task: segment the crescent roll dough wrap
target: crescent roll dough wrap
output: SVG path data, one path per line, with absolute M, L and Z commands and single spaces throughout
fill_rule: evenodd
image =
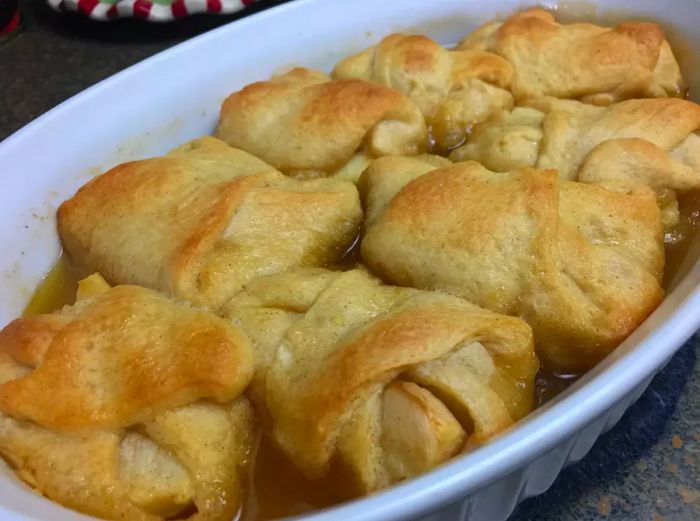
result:
M 229 96 L 222 105 L 216 136 L 231 145 L 255 155 L 285 173 L 301 173 L 330 174 L 343 167 L 359 152 L 369 156 L 396 154 L 412 155 L 421 152 L 427 145 L 427 130 L 418 106 L 400 92 L 375 84 L 353 79 L 333 80 L 322 73 L 307 69 L 297 68 L 284 75 L 249 85 Z M 361 166 L 356 169 L 358 177 L 362 170 Z
M 64 505 L 101 518 L 137 521 L 157 521 L 174 517 L 203 521 L 229 521 L 241 508 L 240 467 L 246 463 L 253 436 L 253 411 L 241 394 L 253 376 L 252 350 L 245 336 L 227 322 L 211 314 L 171 301 L 154 291 L 135 286 L 110 287 L 96 274 L 81 285 L 78 303 L 56 313 L 17 319 L 0 331 L 0 451 L 23 480 L 44 495 Z
M 682 97 L 686 91 L 680 69 L 661 28 L 657 24 L 641 22 L 624 22 L 611 29 L 587 23 L 558 24 L 551 13 L 539 8 L 534 8 L 516 14 L 502 22 L 491 22 L 469 35 L 457 46 L 457 50 L 476 50 L 492 52 L 508 60 L 512 65 L 514 73 L 511 85 L 512 92 L 517 100 L 535 96 L 553 96 L 561 98 L 574 98 L 597 104 L 607 104 L 618 100 L 639 97 Z
M 534 397 L 534 378 L 538 368 L 529 327 L 521 320 L 492 313 L 449 295 L 383 285 L 361 269 L 342 273 L 315 270 L 258 278 L 230 303 L 228 315 L 251 335 L 254 345 L 265 353 L 259 371 L 265 374 L 257 397 L 267 409 L 272 437 L 303 473 L 311 477 L 323 477 L 334 464 L 347 471 L 357 489 L 366 493 L 423 472 L 466 449 L 489 439 L 531 410 Z
M 258 159 L 240 150 L 234 149 L 213 138 L 204 138 L 185 145 L 167 156 L 122 164 L 89 182 L 58 209 L 58 227 L 65 249 L 73 260 L 87 269 L 100 271 L 110 283 L 133 283 L 160 290 L 173 296 L 217 308 L 254 277 L 298 267 L 323 265 L 337 261 L 356 238 L 362 214 L 357 190 L 352 183 L 334 179 L 298 180 L 288 178 Z
M 355 78 L 379 83 L 403 92 L 417 104 L 430 125 L 432 137 L 441 149 L 448 149 L 461 143 L 471 125 L 485 119 L 496 110 L 512 108 L 513 99 L 509 89 L 513 72 L 510 63 L 505 59 L 495 54 L 478 50 L 461 51 L 447 50 L 426 36 L 396 33 L 386 37 L 376 45 L 356 55 L 348 57 L 336 65 L 332 76 L 336 78 Z
M 477 128 L 467 144 L 451 153 L 451 159 L 458 161 L 468 159 L 477 160 L 492 170 L 503 171 L 530 166 L 557 169 L 563 179 L 606 185 L 610 188 L 627 189 L 630 185 L 643 184 L 655 190 L 662 202 L 671 198 L 671 207 L 666 209 L 664 223 L 674 225 L 678 218 L 675 194 L 700 189 L 700 106 L 690 101 L 678 99 L 650 99 L 628 100 L 605 107 L 597 107 L 574 101 L 540 98 L 526 101 L 529 107 L 519 107 L 510 112 L 498 113 Z
M 628 194 L 580 183 L 560 181 L 555 171 L 527 169 L 506 173 L 494 173 L 475 162 L 460 163 L 421 175 L 414 159 L 381 158 L 364 173 L 362 182 L 372 199 L 368 199 L 368 226 L 362 245 L 363 260 L 384 279 L 395 284 L 446 291 L 497 312 L 522 317 L 532 326 L 539 357 L 555 368 L 576 371 L 589 368 L 611 351 L 653 311 L 664 295 L 660 285 L 664 264 L 663 231 L 653 192 L 642 186 Z M 406 184 L 410 176 L 394 176 L 395 171 L 412 170 L 414 179 Z

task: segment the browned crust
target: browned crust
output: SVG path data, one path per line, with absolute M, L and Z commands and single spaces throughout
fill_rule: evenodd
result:
M 30 319 L 7 327 L 0 336 L 0 350 L 10 355 L 29 348 L 39 340 L 45 344 L 53 333 L 43 361 L 35 370 L 23 377 L 0 385 L 0 410 L 16 418 L 27 419 L 52 430 L 71 431 L 87 428 L 121 428 L 151 418 L 157 413 L 204 398 L 225 402 L 241 393 L 252 377 L 252 356 L 247 339 L 229 323 L 208 313 L 174 303 L 153 291 L 135 286 L 118 286 L 95 298 L 84 301 L 55 315 L 55 321 L 64 323 L 48 332 L 42 325 L 47 319 Z

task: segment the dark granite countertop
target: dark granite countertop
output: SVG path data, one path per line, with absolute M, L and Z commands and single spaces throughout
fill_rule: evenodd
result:
M 630 409 L 618 426 L 600 439 L 591 452 L 583 461 L 565 471 L 545 495 L 527 501 L 519 509 L 511 521 L 617 520 L 622 521 L 690 521 L 700 519 L 700 370 L 695 355 L 700 336 L 696 335 L 655 379 L 640 401 Z M 167 25 L 150 25 L 135 21 L 122 21 L 110 24 L 92 22 L 77 15 L 53 13 L 41 0 L 20 1 L 25 21 L 25 29 L 10 41 L 0 45 L 0 140 L 70 96 L 124 68 L 194 35 L 236 19 L 239 15 L 220 17 L 198 17 Z

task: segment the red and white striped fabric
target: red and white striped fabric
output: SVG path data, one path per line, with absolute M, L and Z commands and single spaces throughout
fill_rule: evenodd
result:
M 105 2 L 98 0 L 48 0 L 49 4 L 57 11 L 76 11 L 96 20 L 105 21 L 125 17 L 132 17 L 155 22 L 165 22 L 200 13 L 219 14 L 229 14 L 240 10 L 252 4 L 256 0 L 174 0 L 170 2 L 153 2 L 149 0 L 118 0 L 114 2 Z

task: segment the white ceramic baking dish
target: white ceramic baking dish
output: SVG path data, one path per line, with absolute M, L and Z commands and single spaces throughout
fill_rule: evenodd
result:
M 85 91 L 35 121 L 0 144 L 0 270 L 2 293 L 0 300 L 0 327 L 20 313 L 36 285 L 60 253 L 54 218 L 57 205 L 93 175 L 121 161 L 162 153 L 185 140 L 213 131 L 220 102 L 230 92 L 288 66 L 300 64 L 328 70 L 342 55 L 361 49 L 393 30 L 423 31 L 443 43 L 453 43 L 486 19 L 525 6 L 517 0 L 470 1 L 466 0 L 354 0 L 299 0 L 255 15 L 206 34 L 153 57 Z M 700 267 L 697 262 L 700 244 L 694 244 L 662 305 L 623 345 L 573 387 L 486 446 L 418 478 L 370 497 L 309 515 L 306 519 L 317 521 L 342 519 L 358 521 L 412 519 L 490 521 L 505 520 L 519 501 L 547 490 L 563 466 L 582 458 L 600 434 L 614 425 L 678 348 L 700 326 Z M 625 14 L 656 19 L 673 28 L 671 39 L 677 48 L 690 86 L 700 93 L 700 67 L 692 67 L 693 55 L 700 56 L 700 2 L 692 0 L 661 2 L 654 0 L 603 0 L 594 15 L 609 19 Z M 0 518 L 4 521 L 61 521 L 89 519 L 35 495 L 3 466 L 0 470 Z M 591 14 L 592 6 L 588 2 L 583 10 Z

